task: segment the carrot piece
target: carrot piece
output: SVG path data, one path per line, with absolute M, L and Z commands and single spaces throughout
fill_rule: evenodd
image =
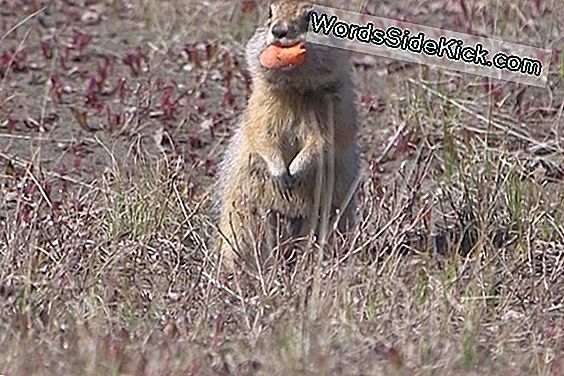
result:
M 270 69 L 278 69 L 290 66 L 298 65 L 304 61 L 306 51 L 304 43 L 299 43 L 289 47 L 285 47 L 273 45 L 269 45 L 260 55 L 260 62 L 263 67 Z

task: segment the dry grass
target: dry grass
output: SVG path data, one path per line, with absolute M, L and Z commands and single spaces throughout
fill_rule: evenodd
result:
M 209 244 L 216 234 L 209 199 L 217 161 L 249 94 L 241 48 L 254 27 L 258 9 L 253 1 L 171 1 L 29 2 L 0 0 L 0 283 L 0 374 L 187 375 L 560 375 L 564 373 L 564 179 L 562 133 L 564 101 L 563 8 L 560 1 L 379 1 L 354 4 L 378 14 L 466 32 L 481 32 L 517 42 L 555 49 L 547 90 L 380 59 L 368 67 L 358 66 L 364 170 L 359 192 L 360 218 L 354 237 L 336 244 L 332 257 L 318 264 L 314 251 L 301 256 L 292 270 L 274 269 L 257 276 L 241 271 L 232 277 L 219 270 Z

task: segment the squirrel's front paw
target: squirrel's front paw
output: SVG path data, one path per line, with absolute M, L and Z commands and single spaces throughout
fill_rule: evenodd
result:
M 293 176 L 292 177 L 288 171 L 281 171 L 283 172 L 277 174 L 273 174 L 273 178 L 279 188 L 283 191 L 287 191 L 291 189 L 295 184 L 296 180 Z
M 311 165 L 311 160 L 308 160 L 304 154 L 300 154 L 292 161 L 288 169 L 289 173 L 295 181 L 299 181 L 310 171 Z

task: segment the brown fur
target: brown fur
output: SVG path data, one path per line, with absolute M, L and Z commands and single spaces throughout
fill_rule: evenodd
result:
M 231 267 L 238 256 L 248 263 L 254 264 L 257 254 L 259 263 L 263 263 L 277 246 L 289 239 L 322 231 L 335 216 L 335 209 L 342 206 L 358 175 L 358 156 L 356 142 L 357 118 L 354 93 L 347 53 L 337 49 L 308 43 L 305 63 L 290 69 L 268 70 L 260 66 L 259 54 L 272 40 L 271 26 L 276 22 L 284 22 L 289 26 L 287 38 L 278 42 L 304 41 L 307 28 L 304 16 L 310 4 L 295 1 L 275 2 L 271 7 L 272 17 L 263 25 L 258 28 L 246 47 L 247 62 L 253 78 L 253 90 L 239 127 L 228 148 L 221 167 L 219 187 L 220 219 L 219 228 L 221 233 L 218 246 L 224 261 Z M 342 214 L 338 229 L 345 231 L 354 220 L 355 203 L 353 198 Z

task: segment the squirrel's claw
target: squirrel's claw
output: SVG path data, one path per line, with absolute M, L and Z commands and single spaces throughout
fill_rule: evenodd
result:
M 285 171 L 281 174 L 273 176 L 274 181 L 284 198 L 288 199 L 291 192 L 291 189 L 295 186 L 296 182 L 296 178 L 291 175 L 288 171 Z

